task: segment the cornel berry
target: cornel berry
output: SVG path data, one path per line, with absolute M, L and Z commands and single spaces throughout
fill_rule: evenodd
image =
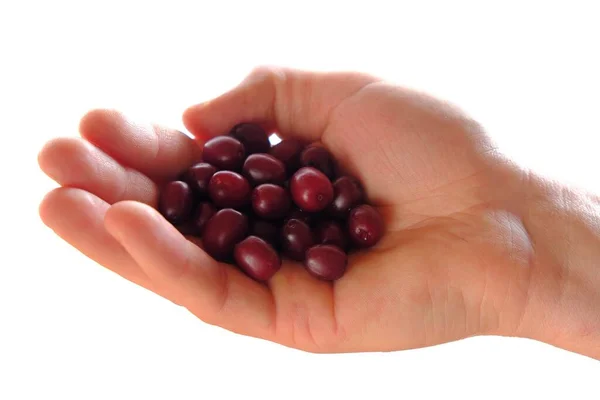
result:
M 344 250 L 347 248 L 347 244 L 348 240 L 346 231 L 338 222 L 334 221 L 322 221 L 316 228 L 315 233 L 316 241 L 321 244 L 327 244 L 334 245 Z
M 330 154 L 324 147 L 312 145 L 305 148 L 302 152 L 300 156 L 300 161 L 302 166 L 309 167 L 313 167 L 319 170 L 325 174 L 329 179 L 333 179 L 334 175 L 334 169 L 335 169 L 333 160 Z
M 218 171 L 213 165 L 206 163 L 198 163 L 189 168 L 184 174 L 182 178 L 195 193 L 197 195 L 200 197 L 207 197 L 208 193 L 208 185 L 212 176 Z
M 266 219 L 276 219 L 283 218 L 289 211 L 291 203 L 289 196 L 286 190 L 279 186 L 271 184 L 264 184 L 255 188 L 252 194 L 252 207 L 254 212 L 259 216 Z
M 361 206 L 354 208 L 350 213 L 348 220 L 349 233 L 351 238 L 357 246 L 364 248 L 373 246 L 380 240 L 383 235 L 384 231 L 383 221 L 379 213 L 370 205 L 361 205 Z
M 262 239 L 274 247 L 278 247 L 279 241 L 279 230 L 277 226 L 273 223 L 268 221 L 258 219 L 254 219 L 251 224 L 250 233 L 251 235 L 256 236 Z
M 281 268 L 281 261 L 279 256 L 272 246 L 262 239 L 255 236 L 249 236 L 235 246 L 234 253 L 235 261 L 240 268 L 250 276 L 259 281 L 267 281 Z
M 219 211 L 206 223 L 202 239 L 203 241 L 204 250 L 214 258 L 220 261 L 227 260 L 232 254 L 235 245 L 245 238 L 248 230 L 248 218 L 238 211 L 227 208 Z
M 303 167 L 294 174 L 290 181 L 290 190 L 295 204 L 303 210 L 310 212 L 317 212 L 323 210 L 330 204 L 333 198 L 333 188 L 329 179 L 320 171 L 311 167 Z
M 243 145 L 245 149 L 246 155 L 249 155 L 257 153 L 267 153 L 270 148 L 270 144 L 267 133 L 258 125 L 250 123 L 241 123 L 232 128 L 230 135 L 240 141 Z
M 217 210 L 213 204 L 208 202 L 202 202 L 198 204 L 196 209 L 193 224 L 194 233 L 199 236 L 202 235 L 207 222 L 213 217 Z
M 282 230 L 282 247 L 285 254 L 290 258 L 297 261 L 301 261 L 304 259 L 306 251 L 314 244 L 313 234 L 309 226 L 301 220 L 291 219 L 286 222 Z
M 190 215 L 193 206 L 191 189 L 189 187 L 187 183 L 180 181 L 174 181 L 168 183 L 162 190 L 159 202 L 159 210 L 166 219 L 173 224 L 178 224 L 186 222 Z
M 313 275 L 324 280 L 333 281 L 342 277 L 347 267 L 347 256 L 345 252 L 336 246 L 330 245 L 319 245 L 312 247 L 307 251 L 304 263 L 308 271 Z
M 245 161 L 243 167 L 243 174 L 253 186 L 255 186 L 266 183 L 271 183 L 279 185 L 283 185 L 286 179 L 286 169 L 284 164 L 276 158 L 267 154 L 251 154 Z
M 298 207 L 294 207 L 286 217 L 286 220 L 293 219 L 298 219 L 306 223 L 307 225 L 312 226 L 317 218 L 318 214 L 305 211 Z
M 269 152 L 272 156 L 280 160 L 286 167 L 287 171 L 291 174 L 297 170 L 300 166 L 300 155 L 304 147 L 304 145 L 299 141 L 295 139 L 284 139 L 279 143 L 271 148 Z
M 339 178 L 333 183 L 334 197 L 329 209 L 330 214 L 338 218 L 345 218 L 352 208 L 358 205 L 362 202 L 364 196 L 362 187 L 356 179 L 348 176 L 344 176 Z
M 352 176 L 336 176 L 336 163 L 332 155 L 326 148 L 316 144 L 307 144 L 295 139 L 285 139 L 271 148 L 267 133 L 261 126 L 251 123 L 240 123 L 225 134 L 208 140 L 202 148 L 202 161 L 189 166 L 188 170 L 162 188 L 158 204 L 160 213 L 181 231 L 201 238 L 204 251 L 218 261 L 235 264 L 249 277 L 260 282 L 268 281 L 278 272 L 284 258 L 302 263 L 308 273 L 318 279 L 329 281 L 340 279 L 347 269 L 347 252 L 367 249 L 377 244 L 385 233 L 384 221 L 378 211 L 368 203 L 362 184 Z
M 246 154 L 244 147 L 239 140 L 228 136 L 218 136 L 207 141 L 204 146 L 202 155 L 204 162 L 208 163 L 222 170 L 227 170 L 238 171 L 242 166 Z
M 219 207 L 240 208 L 248 204 L 250 197 L 250 186 L 247 180 L 238 173 L 230 171 L 219 171 L 213 175 L 209 183 L 208 190 L 211 200 Z

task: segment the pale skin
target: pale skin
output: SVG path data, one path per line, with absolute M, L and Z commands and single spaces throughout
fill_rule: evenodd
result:
M 172 129 L 133 122 L 115 110 L 93 110 L 82 118 L 79 138 L 58 138 L 47 143 L 38 156 L 41 169 L 62 186 L 46 195 L 39 210 L 43 222 L 82 253 L 119 275 L 183 307 L 202 320 L 236 332 L 312 352 L 392 351 L 435 345 L 477 335 L 524 336 L 600 360 L 600 197 L 556 183 L 524 169 L 499 152 L 480 126 L 458 109 L 428 96 L 389 84 L 373 76 L 355 73 L 321 73 L 275 68 L 258 68 L 237 87 L 210 102 L 188 108 L 182 118 L 195 141 Z M 347 171 L 363 182 L 370 202 L 384 215 L 387 233 L 375 248 L 350 256 L 347 274 L 334 284 L 314 279 L 300 265 L 288 261 L 266 285 L 255 282 L 233 267 L 215 262 L 199 246 L 178 232 L 155 209 L 160 185 L 200 159 L 201 143 L 243 121 L 254 121 L 278 132 L 280 136 L 322 142 Z

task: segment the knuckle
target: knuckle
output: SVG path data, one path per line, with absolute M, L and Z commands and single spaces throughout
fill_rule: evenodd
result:
M 248 78 L 253 79 L 267 80 L 272 81 L 276 81 L 285 80 L 287 69 L 283 67 L 272 65 L 265 64 L 254 67 L 248 76 Z

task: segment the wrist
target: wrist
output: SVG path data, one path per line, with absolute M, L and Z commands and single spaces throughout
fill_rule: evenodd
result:
M 533 242 L 534 256 L 530 266 L 531 270 L 527 300 L 524 306 L 518 334 L 538 340 L 572 351 L 600 359 L 600 199 L 584 192 L 569 188 L 538 176 L 529 176 L 521 204 L 521 216 Z

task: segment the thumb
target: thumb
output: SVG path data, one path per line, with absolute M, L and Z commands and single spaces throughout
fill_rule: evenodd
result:
M 326 129 L 331 115 L 342 102 L 366 86 L 379 80 L 369 75 L 352 72 L 311 72 L 285 68 L 261 67 L 251 72 L 239 85 L 230 91 L 208 102 L 190 107 L 183 113 L 183 122 L 187 129 L 200 140 L 227 133 L 232 127 L 241 122 L 253 122 L 262 125 L 265 129 L 274 130 L 283 137 L 293 137 L 307 141 L 318 141 Z

